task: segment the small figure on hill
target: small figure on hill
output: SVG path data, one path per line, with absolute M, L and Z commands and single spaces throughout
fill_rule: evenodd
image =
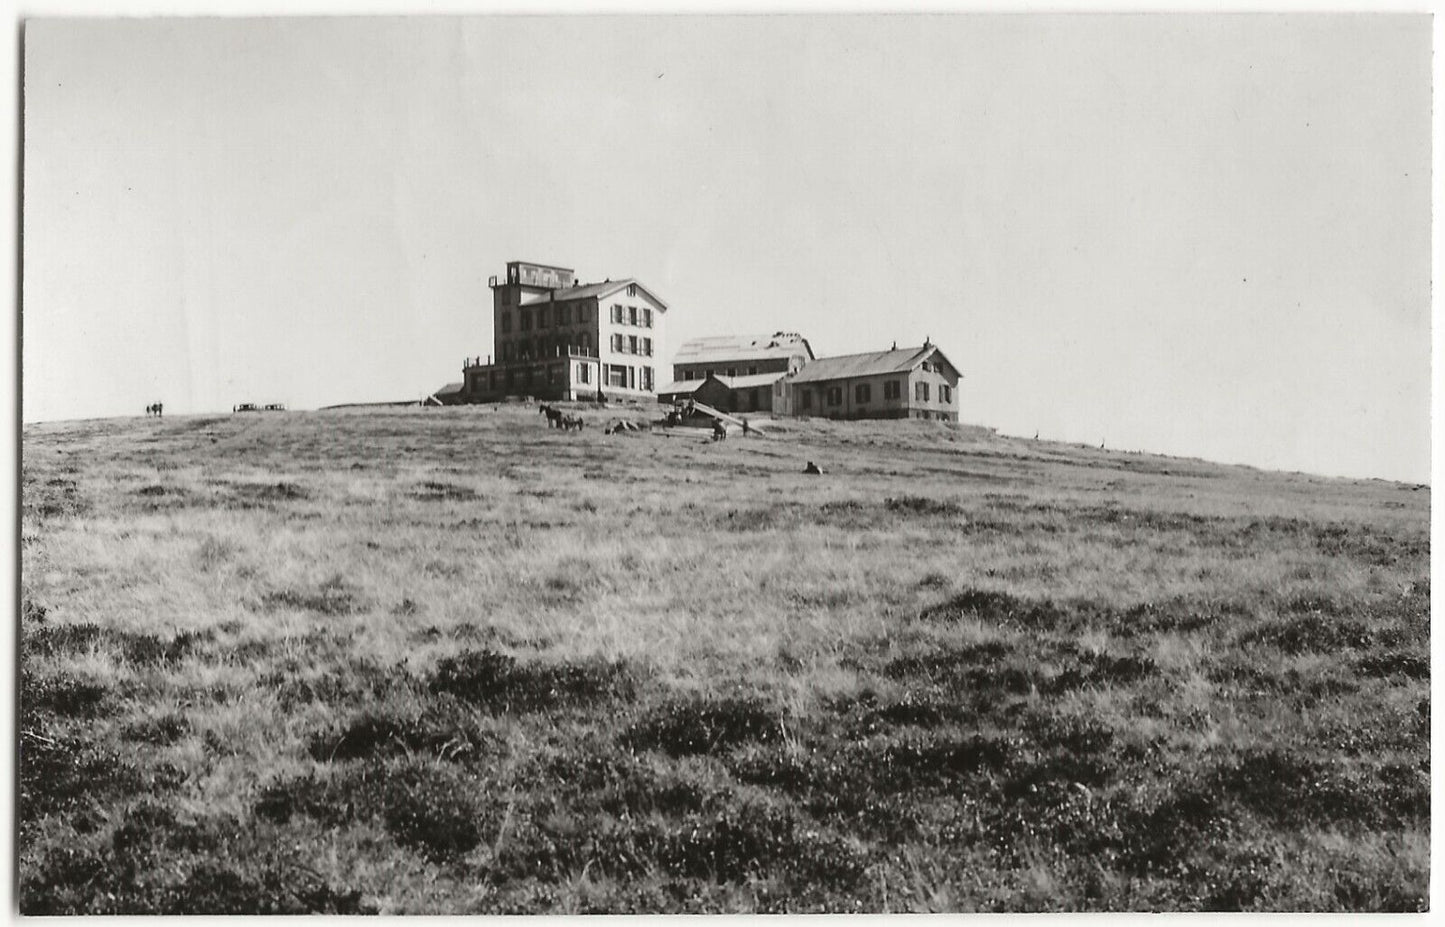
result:
M 821 475 L 823 472 L 821 468 L 812 461 L 808 461 L 803 472 L 804 474 L 813 475 Z
M 713 426 L 713 440 L 718 441 L 725 440 L 727 436 L 727 432 L 726 427 L 723 422 L 719 420 L 715 420 Z
M 747 437 L 751 432 L 749 421 L 746 417 L 741 417 L 742 427 L 742 434 Z

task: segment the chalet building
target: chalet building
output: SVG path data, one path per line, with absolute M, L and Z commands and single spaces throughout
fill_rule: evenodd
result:
M 458 402 L 482 402 L 522 396 L 553 400 L 652 399 L 658 384 L 657 365 L 663 351 L 667 303 L 634 278 L 583 284 L 569 268 L 518 261 L 508 262 L 504 278 L 490 277 L 489 285 L 493 292 L 494 356 L 466 359 L 463 366 L 464 384 Z
M 727 412 L 772 412 L 775 384 L 784 377 L 801 369 L 815 357 L 806 339 L 796 333 L 778 332 L 771 335 L 745 336 L 717 336 L 693 339 L 683 344 L 674 358 L 672 381 L 657 390 L 659 401 L 669 403 L 684 399 L 693 399 Z
M 913 418 L 958 421 L 957 385 L 962 376 L 936 345 L 925 342 L 924 346 L 817 359 L 774 384 L 773 409 L 777 414 L 845 419 L 876 418 Z
M 673 404 L 679 401 L 690 400 L 703 403 L 728 413 L 769 412 L 773 410 L 774 385 L 787 375 L 783 370 L 764 374 L 731 377 L 717 374 L 709 375 L 706 379 L 674 382 L 659 388 L 658 398 L 660 403 Z

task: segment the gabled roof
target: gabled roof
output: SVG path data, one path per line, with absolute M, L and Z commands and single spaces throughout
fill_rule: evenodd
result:
M 811 360 L 815 356 L 806 339 L 796 333 L 778 332 L 771 335 L 713 336 L 692 339 L 682 344 L 673 360 L 673 364 L 719 363 L 730 361 L 747 361 L 790 357 L 802 351 Z
M 524 306 L 544 305 L 550 302 L 565 302 L 591 298 L 604 299 L 634 284 L 664 311 L 668 308 L 664 301 L 634 278 L 624 278 L 619 280 L 557 288 L 546 294 L 540 294 L 520 304 Z
M 433 395 L 440 396 L 462 393 L 464 386 L 463 382 L 447 383 L 442 387 L 435 391 Z
M 926 360 L 936 357 L 958 373 L 957 369 L 935 345 L 924 346 L 817 359 L 802 368 L 790 379 L 791 383 L 804 383 L 906 372 L 910 371 Z

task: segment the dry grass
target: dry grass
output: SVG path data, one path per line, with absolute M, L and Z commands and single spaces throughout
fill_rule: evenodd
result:
M 1415 910 L 1427 904 L 1429 779 L 1429 490 L 1395 484 L 1333 480 L 1015 440 L 941 423 L 775 422 L 762 437 L 712 444 L 694 435 L 602 434 L 597 413 L 581 434 L 549 431 L 532 410 L 463 408 L 85 422 L 27 428 L 24 439 L 21 901 L 24 912 L 460 912 L 1201 909 Z

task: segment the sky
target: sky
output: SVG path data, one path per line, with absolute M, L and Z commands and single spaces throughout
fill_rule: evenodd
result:
M 670 304 L 664 360 L 689 336 L 801 331 L 820 356 L 935 341 L 961 371 L 960 420 L 1012 433 L 1325 474 L 1430 481 L 1431 24 L 1427 15 L 957 15 L 694 16 L 31 20 L 24 27 L 23 420 L 132 415 L 161 400 L 169 414 L 228 411 L 235 402 L 284 402 L 295 408 L 420 397 L 459 377 L 463 356 L 492 353 L 490 276 L 517 259 L 574 267 L 583 280 L 636 276 Z

